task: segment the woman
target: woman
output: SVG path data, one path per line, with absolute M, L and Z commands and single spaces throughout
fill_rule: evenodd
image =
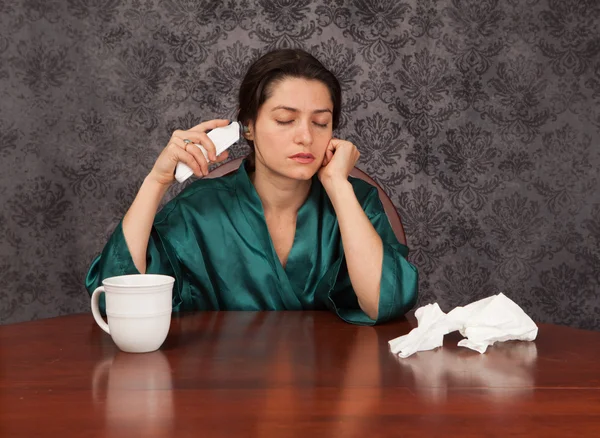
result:
M 194 182 L 156 214 L 159 203 L 173 180 L 177 161 L 185 162 L 199 178 L 208 174 L 208 164 L 200 150 L 189 142 L 203 144 L 212 162 L 227 160 L 227 151 L 218 157 L 206 131 L 229 124 L 227 120 L 207 121 L 187 131 L 175 131 L 142 185 L 133 203 L 100 255 L 93 262 L 86 279 L 86 286 L 90 294 L 106 277 L 137 273 L 161 273 L 175 277 L 173 310 L 281 310 L 330 309 L 346 321 L 358 324 L 372 324 L 403 315 L 416 301 L 417 271 L 406 259 L 408 248 L 398 242 L 391 228 L 374 187 L 349 175 L 360 155 L 354 144 L 331 137 L 340 117 L 341 89 L 336 77 L 311 55 L 299 50 L 278 50 L 264 55 L 250 67 L 240 87 L 238 121 L 246 127 L 244 134 L 253 151 L 234 174 Z

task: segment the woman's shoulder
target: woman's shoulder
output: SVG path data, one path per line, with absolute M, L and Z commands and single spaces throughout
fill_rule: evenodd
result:
M 223 176 L 214 178 L 207 178 L 199 179 L 193 182 L 186 187 L 163 207 L 155 219 L 159 222 L 175 214 L 180 214 L 184 212 L 193 212 L 194 214 L 217 213 L 221 207 L 226 208 L 233 200 L 235 196 L 235 172 Z
M 236 171 L 220 177 L 199 179 L 193 182 L 181 191 L 177 197 L 182 201 L 195 201 L 195 198 L 202 197 L 202 198 L 209 197 L 220 196 L 229 192 L 235 192 L 235 179 L 237 171 Z

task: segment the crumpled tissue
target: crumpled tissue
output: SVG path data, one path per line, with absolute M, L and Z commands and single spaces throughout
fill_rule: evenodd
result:
M 457 330 L 466 338 L 459 342 L 458 346 L 466 347 L 482 353 L 486 351 L 487 347 L 497 342 L 512 340 L 533 341 L 537 336 L 538 328 L 531 318 L 513 301 L 507 297 L 502 292 L 462 307 L 457 307 L 447 314 L 442 311 L 437 303 L 425 305 L 414 312 L 419 325 L 407 334 L 389 341 L 390 350 L 402 358 L 406 358 L 418 351 L 432 350 L 443 345 L 443 339 L 446 334 Z

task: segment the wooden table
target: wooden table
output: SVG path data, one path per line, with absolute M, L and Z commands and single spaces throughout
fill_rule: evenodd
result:
M 109 337 L 96 326 L 91 315 L 74 315 L 0 327 L 0 437 L 60 437 L 124 436 L 129 437 L 300 437 L 487 436 L 600 437 L 600 333 L 542 324 L 536 342 L 509 342 L 493 346 L 484 355 L 456 346 L 460 336 L 447 334 L 444 348 L 400 359 L 389 352 L 387 341 L 408 332 L 415 323 L 412 319 L 374 328 L 348 325 L 327 312 L 205 312 L 174 317 L 168 339 L 159 351 L 146 354 L 119 353 Z

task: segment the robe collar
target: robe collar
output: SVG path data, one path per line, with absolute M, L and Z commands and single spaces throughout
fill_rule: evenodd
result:
M 290 252 L 285 270 L 281 265 L 270 236 L 266 222 L 262 202 L 255 188 L 250 179 L 247 168 L 248 162 L 244 158 L 235 176 L 236 197 L 246 220 L 261 242 L 264 242 L 264 251 L 272 268 L 280 282 L 282 299 L 287 304 L 286 308 L 298 308 L 296 293 L 305 288 L 296 277 L 295 273 L 288 270 L 293 264 L 296 258 L 303 257 L 300 253 L 307 250 L 296 243 L 307 237 L 305 233 L 312 233 L 318 222 L 318 218 L 313 217 L 318 211 L 318 207 L 324 190 L 317 176 L 313 176 L 311 187 L 307 198 L 300 208 L 298 213 L 294 243 Z M 299 288 L 297 292 L 292 291 Z

